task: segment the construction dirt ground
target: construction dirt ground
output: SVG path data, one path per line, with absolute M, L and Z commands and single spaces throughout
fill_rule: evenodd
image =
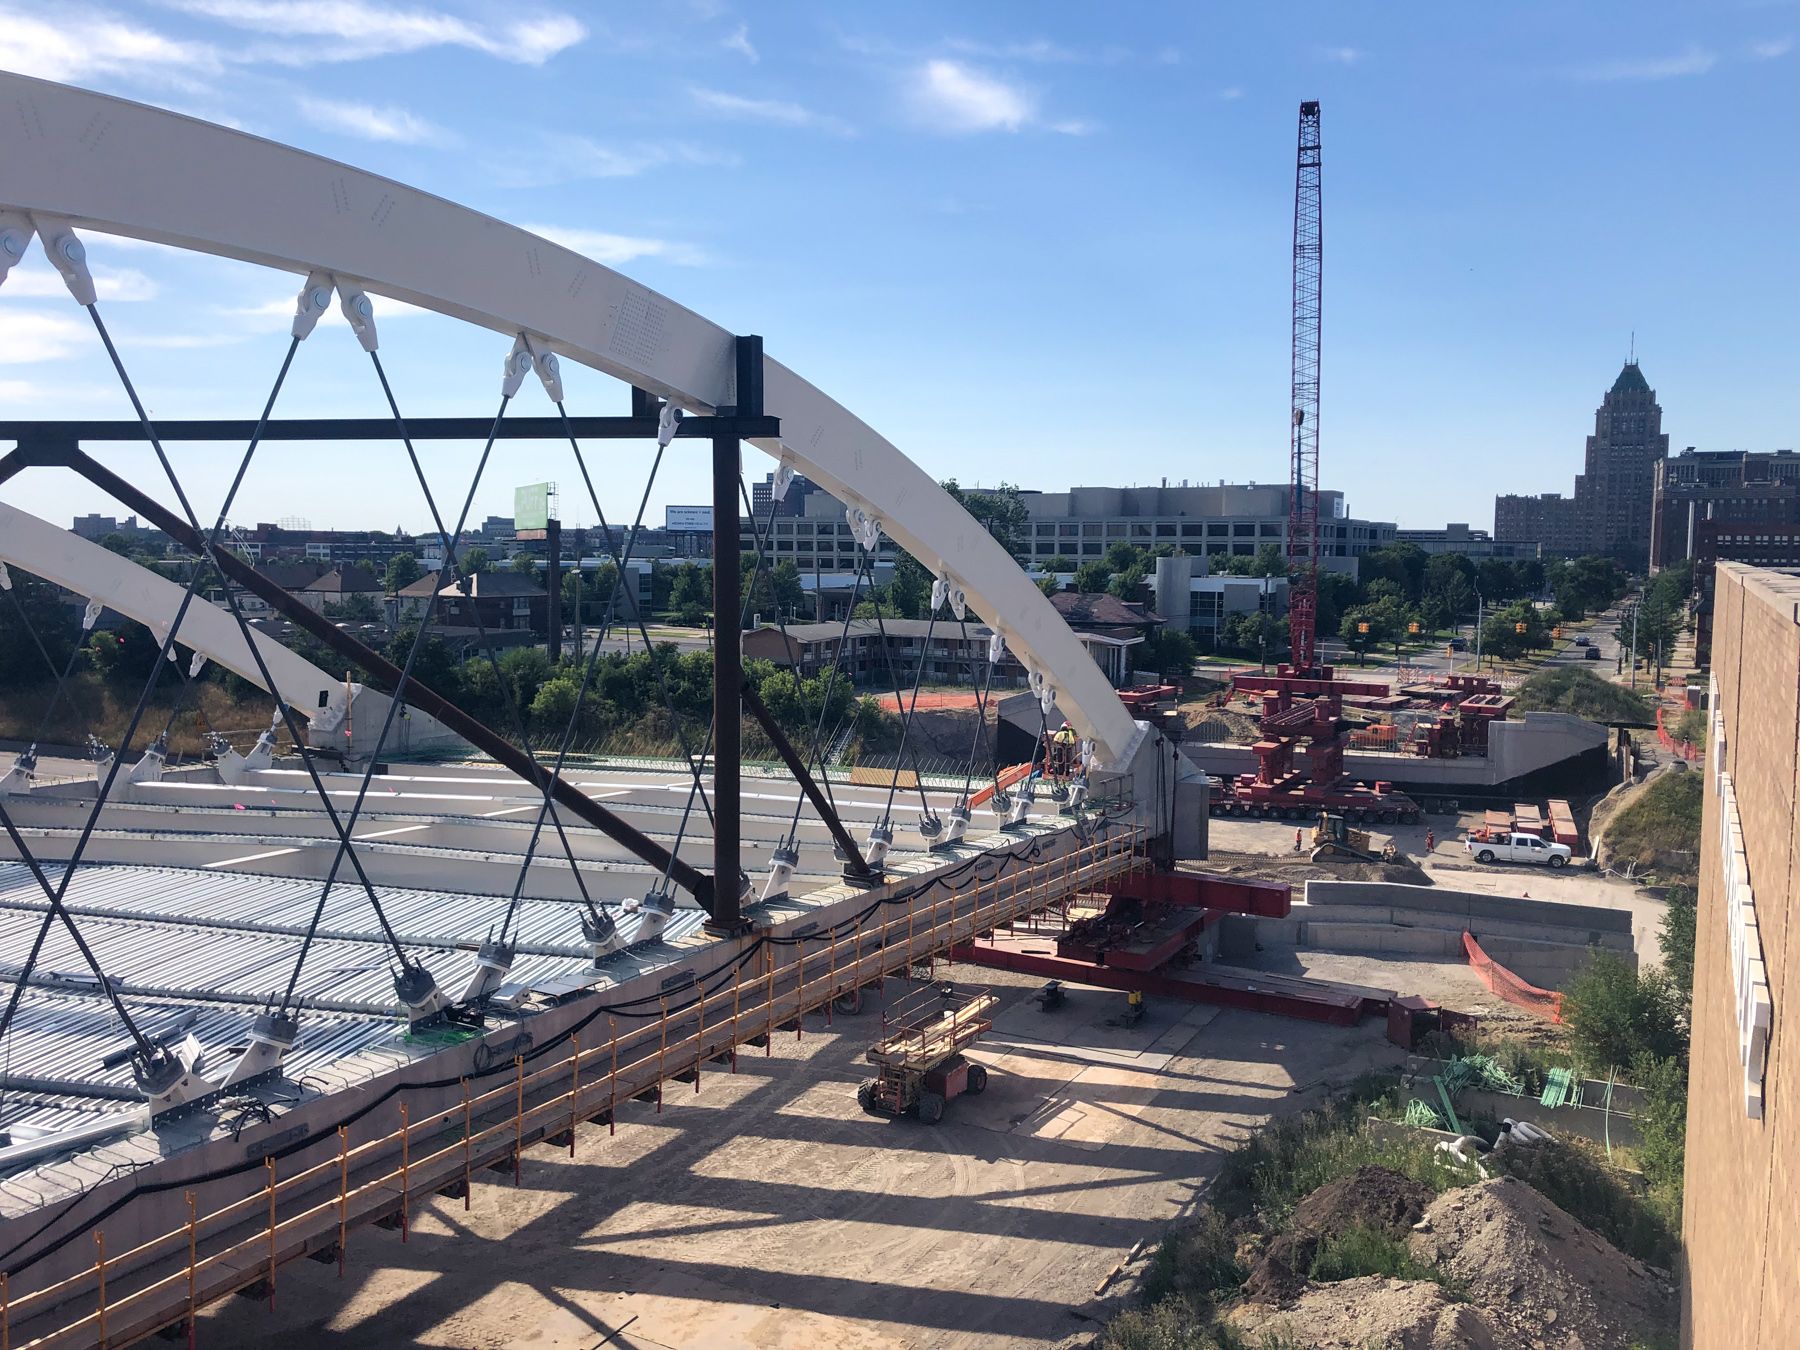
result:
M 858 1016 L 808 1017 L 803 1036 L 778 1036 L 769 1054 L 745 1046 L 735 1070 L 709 1065 L 696 1084 L 668 1082 L 664 1103 L 623 1103 L 615 1132 L 583 1126 L 572 1155 L 540 1145 L 526 1152 L 519 1186 L 508 1175 L 475 1184 L 470 1204 L 444 1199 L 413 1219 L 410 1233 L 353 1232 L 343 1268 L 304 1262 L 280 1270 L 274 1309 L 238 1298 L 203 1315 L 199 1341 L 218 1350 L 294 1343 L 331 1350 L 402 1345 L 569 1350 L 615 1347 L 1013 1347 L 1087 1343 L 1131 1291 L 1119 1268 L 1200 1200 L 1221 1156 L 1274 1116 L 1315 1104 L 1365 1070 L 1398 1066 L 1402 1056 L 1372 1019 L 1349 1030 L 1254 1013 L 1153 1000 L 1140 1026 L 1119 1026 L 1125 995 L 1081 986 L 1053 1013 L 1031 998 L 1039 980 L 969 966 L 939 966 L 939 976 L 1001 995 L 995 1025 L 970 1056 L 990 1069 L 986 1093 L 952 1101 L 940 1125 L 868 1117 L 857 1107 L 856 1086 L 873 1072 L 862 1057 L 882 1026 L 876 998 Z M 1399 871 L 1441 885 L 1632 909 L 1642 958 L 1654 961 L 1661 902 L 1592 871 L 1478 867 L 1465 857 L 1453 822 L 1446 821 L 1422 875 L 1403 859 Z M 1415 993 L 1510 1024 L 1532 1017 L 1493 997 L 1465 964 L 1289 948 L 1257 956 L 1268 968 Z M 1213 821 L 1211 871 L 1291 881 L 1363 874 L 1292 856 L 1293 826 L 1280 822 Z M 1424 855 L 1424 826 L 1389 831 L 1415 862 Z M 888 1003 L 907 992 L 897 979 L 886 986 Z
M 965 966 L 939 968 L 939 975 L 997 990 L 1002 1008 L 973 1055 L 991 1071 L 986 1093 L 953 1101 L 938 1126 L 863 1115 L 855 1088 L 871 1072 L 862 1055 L 882 1025 L 875 999 L 858 1016 L 808 1017 L 803 1037 L 778 1036 L 770 1055 L 744 1048 L 735 1072 L 709 1066 L 697 1085 L 668 1082 L 664 1105 L 624 1103 L 615 1136 L 594 1125 L 579 1130 L 574 1156 L 542 1146 L 526 1152 L 520 1185 L 500 1176 L 475 1185 L 470 1205 L 443 1199 L 415 1217 L 408 1237 L 375 1229 L 352 1232 L 343 1269 L 304 1261 L 280 1269 L 274 1308 L 238 1298 L 203 1315 L 197 1339 L 211 1350 L 297 1344 L 327 1350 L 404 1345 L 587 1350 L 597 1347 L 1023 1347 L 1090 1339 L 1118 1305 L 1095 1297 L 1136 1246 L 1155 1246 L 1166 1222 L 1190 1210 L 1226 1151 L 1275 1115 L 1320 1103 L 1330 1088 L 1402 1058 L 1374 1021 L 1343 1029 L 1261 1014 L 1153 1000 L 1139 1027 L 1114 1026 L 1126 1003 L 1119 992 L 1075 988 L 1062 1008 L 1047 1013 L 1030 997 L 1038 981 Z M 890 980 L 889 1002 L 906 991 Z

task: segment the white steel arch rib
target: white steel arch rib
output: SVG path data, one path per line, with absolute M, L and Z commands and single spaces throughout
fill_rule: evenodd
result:
M 283 145 L 174 113 L 58 84 L 0 72 L 0 103 L 9 113 L 0 172 L 0 208 L 67 218 L 72 224 L 301 273 L 321 269 L 390 297 L 513 336 L 521 332 L 565 358 L 598 369 L 699 412 L 735 403 L 732 333 L 597 262 L 513 226 L 399 183 Z M 1001 631 L 1020 662 L 1055 685 L 1059 707 L 1107 765 L 1125 767 L 1143 733 L 1080 642 L 1008 554 L 919 467 L 857 417 L 773 359 L 765 359 L 765 408 L 781 420 L 782 439 L 752 443 L 881 521 L 884 531 L 928 568 L 960 585 L 981 617 Z
M 187 589 L 132 561 L 13 506 L 0 501 L 0 560 L 147 625 L 160 641 L 165 635 Z M 350 695 L 347 684 L 270 637 L 252 630 L 252 637 L 278 687 L 280 697 L 309 718 L 314 732 L 333 731 L 341 721 Z M 261 688 L 264 681 L 234 616 L 198 596 L 189 606 L 176 639 Z

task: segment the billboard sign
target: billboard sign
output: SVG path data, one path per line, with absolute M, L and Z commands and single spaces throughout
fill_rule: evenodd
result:
M 665 509 L 665 529 L 677 532 L 688 532 L 711 533 L 713 528 L 712 511 L 711 506 L 679 505 L 667 505 Z
M 514 526 L 516 531 L 541 530 L 547 526 L 549 514 L 550 483 L 538 483 L 515 488 L 514 509 Z

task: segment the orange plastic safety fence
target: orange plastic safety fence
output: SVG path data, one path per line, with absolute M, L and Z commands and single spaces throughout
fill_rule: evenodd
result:
M 1470 932 L 1464 932 L 1463 942 L 1470 964 L 1491 992 L 1515 1005 L 1546 1016 L 1554 1023 L 1562 1023 L 1563 995 L 1559 992 L 1542 989 L 1523 980 L 1487 955 Z

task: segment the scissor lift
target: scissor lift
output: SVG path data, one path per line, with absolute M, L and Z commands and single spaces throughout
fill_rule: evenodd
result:
M 890 1117 L 911 1113 L 928 1125 L 940 1120 L 948 1101 L 965 1093 L 980 1094 L 988 1083 L 985 1066 L 968 1061 L 962 1052 L 990 1027 L 998 998 L 988 990 L 960 991 L 950 983 L 941 982 L 911 993 L 889 1010 L 886 1035 L 867 1052 L 867 1060 L 878 1067 L 879 1076 L 860 1085 L 857 1098 L 865 1113 Z

